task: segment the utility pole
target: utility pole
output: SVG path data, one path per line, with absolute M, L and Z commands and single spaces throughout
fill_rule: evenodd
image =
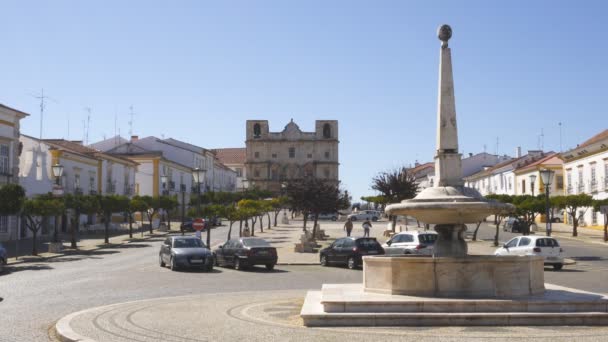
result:
M 33 97 L 40 100 L 40 117 L 39 138 L 39 148 L 41 143 L 43 131 L 43 124 L 44 110 L 46 105 L 44 100 L 48 99 L 52 100 L 56 102 L 56 101 L 49 97 L 44 95 L 44 90 L 42 87 L 40 95 L 30 95 Z
M 85 111 L 87 111 L 86 128 L 85 139 L 84 144 L 85 146 L 88 145 L 89 141 L 90 126 L 91 114 L 92 109 L 89 107 L 85 107 Z
M 133 119 L 135 114 L 134 112 L 134 108 L 132 104 L 129 108 L 130 108 L 130 114 L 129 112 L 130 117 L 129 126 L 129 140 L 133 135 L 133 124 L 134 120 Z
M 559 139 L 560 153 L 563 152 L 562 145 L 562 123 L 560 122 L 558 122 L 559 128 Z

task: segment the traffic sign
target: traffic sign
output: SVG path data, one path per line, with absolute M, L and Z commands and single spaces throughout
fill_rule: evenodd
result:
M 193 228 L 198 231 L 202 230 L 204 227 L 204 220 L 202 218 L 198 218 L 194 220 L 193 224 Z

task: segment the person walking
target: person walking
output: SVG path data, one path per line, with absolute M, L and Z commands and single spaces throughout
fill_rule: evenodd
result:
M 372 225 L 368 218 L 363 222 L 362 226 L 364 230 L 364 237 L 370 237 L 370 230 L 372 227 Z
M 347 237 L 350 237 L 353 228 L 353 224 L 351 218 L 347 218 L 347 219 L 344 225 L 344 230 L 346 230 Z

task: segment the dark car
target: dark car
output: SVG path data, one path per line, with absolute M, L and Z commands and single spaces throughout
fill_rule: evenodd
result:
M 8 254 L 5 248 L 0 243 L 0 272 L 1 274 L 4 270 L 5 265 L 7 264 Z
M 162 268 L 168 264 L 172 271 L 180 268 L 201 268 L 211 272 L 214 265 L 214 258 L 213 254 L 200 239 L 192 236 L 173 236 L 165 239 L 161 247 L 159 254 L 159 263 Z
M 186 231 L 192 231 L 194 230 L 192 225 L 193 223 L 193 219 L 191 218 L 185 218 L 183 223 L 181 225 L 180 229 Z
M 363 237 L 365 238 L 346 237 L 338 239 L 328 247 L 320 251 L 320 262 L 322 266 L 327 266 L 331 264 L 341 264 L 346 265 L 351 269 L 359 268 L 362 264 L 362 257 L 368 255 L 380 255 L 385 254 L 385 251 L 375 238 Z
M 232 239 L 221 245 L 215 251 L 217 266 L 232 266 L 239 271 L 255 265 L 263 265 L 269 270 L 273 270 L 278 260 L 276 248 L 272 247 L 268 242 L 262 239 L 253 237 L 240 238 Z
M 181 230 L 188 231 L 194 231 L 193 224 L 194 219 L 192 218 L 185 218 L 183 223 L 181 225 Z M 221 225 L 221 219 L 218 215 L 210 218 L 204 218 L 205 222 L 209 225 L 209 223 L 212 227 Z

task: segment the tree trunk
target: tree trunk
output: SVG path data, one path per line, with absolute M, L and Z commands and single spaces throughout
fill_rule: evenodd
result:
M 150 225 L 149 228 L 149 232 L 151 236 L 153 233 L 153 228 L 152 224 L 153 218 L 154 213 L 149 213 L 148 216 Z
M 169 213 L 167 211 L 167 228 L 170 232 L 171 228 L 171 217 Z
M 278 214 L 279 215 L 280 213 L 280 209 L 279 211 L 275 211 L 274 220 L 274 226 L 277 227 Z
M 107 244 L 109 244 L 109 231 L 110 217 L 112 216 L 106 216 L 105 218 L 104 227 L 105 225 L 104 232 L 104 242 Z
M 37 256 L 38 255 L 37 246 L 37 230 L 32 230 L 32 243 L 33 241 L 32 248 L 32 254 L 33 256 Z
M 607 242 L 608 242 L 608 213 L 604 215 L 604 241 Z
M 476 228 L 474 232 L 472 240 L 475 241 L 477 241 L 477 234 L 481 224 L 482 224 L 482 221 L 479 221 L 477 224 Z
M 252 221 L 251 234 L 249 235 L 254 236 L 256 235 L 254 233 L 255 229 L 256 219 L 253 217 L 252 216 L 251 221 Z
M 267 229 L 269 229 L 270 231 L 271 227 L 271 219 L 270 212 L 265 213 L 267 214 L 268 222 Z M 276 220 L 275 218 L 275 222 L 276 224 Z
M 131 213 L 127 214 L 129 215 L 129 237 L 132 238 L 133 238 L 132 228 L 133 218 L 132 220 L 132 215 Z
M 495 226 L 496 228 L 494 240 L 494 246 L 498 246 L 499 236 L 499 227 L 502 220 L 503 219 L 499 220 L 496 217 L 495 220 Z
M 229 227 L 229 229 L 227 237 L 227 241 L 231 239 L 231 234 L 232 228 L 234 221 L 228 221 L 230 222 Z
M 420 223 L 418 219 L 416 219 L 416 223 L 418 228 L 420 228 Z
M 579 236 L 578 235 L 578 230 L 577 232 L 578 224 L 578 217 L 576 217 L 576 210 L 574 210 L 571 214 L 572 219 L 573 217 L 573 232 L 572 236 L 575 237 Z
M 210 222 L 206 222 L 205 225 L 206 231 L 207 229 L 206 240 L 207 248 L 211 249 L 211 244 L 210 246 L 211 238 L 211 224 Z
M 318 230 L 317 223 L 318 225 L 318 219 L 319 213 L 315 213 L 314 217 L 313 228 L 313 239 L 316 239 L 317 234 Z
M 79 223 L 80 213 L 76 212 L 75 216 L 72 220 L 72 224 L 70 226 L 71 245 L 70 247 L 74 249 L 77 249 L 76 233 L 78 231 L 79 227 Z
M 239 237 L 242 237 L 242 228 L 243 220 L 240 220 L 239 223 Z
M 263 214 L 259 216 L 259 219 L 260 231 L 261 233 L 265 232 L 263 230 L 263 219 L 264 215 Z
M 308 213 L 304 212 L 303 223 L 303 231 L 306 232 L 306 229 L 308 217 Z
M 392 232 L 395 233 L 396 231 L 397 215 L 393 215 L 391 216 L 392 226 Z

